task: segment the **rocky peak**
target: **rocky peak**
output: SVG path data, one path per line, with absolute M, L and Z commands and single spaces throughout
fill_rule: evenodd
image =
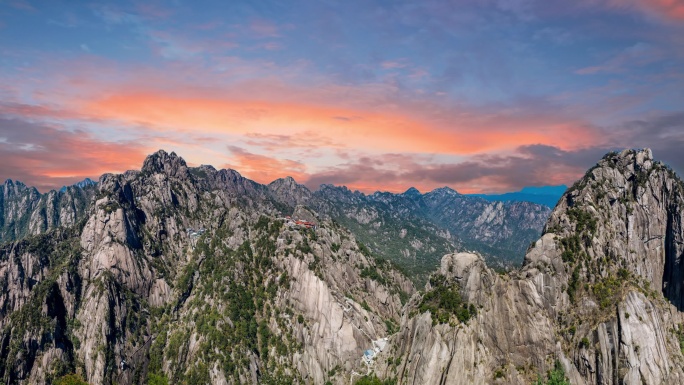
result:
M 530 384 L 552 368 L 557 378 L 567 377 L 571 384 L 684 384 L 683 362 L 684 328 L 684 186 L 669 168 L 653 159 L 649 149 L 609 153 L 565 193 L 552 213 L 542 237 L 528 249 L 523 269 L 500 275 L 485 266 L 477 255 L 466 253 L 448 254 L 442 260 L 440 273 L 449 282 L 457 282 L 462 298 L 478 307 L 477 316 L 465 326 L 450 323 L 448 328 L 422 313 L 405 319 L 400 335 L 394 339 L 406 364 L 399 372 L 398 383 L 451 384 L 482 383 Z M 417 307 L 420 312 L 434 310 L 423 305 L 436 295 L 427 292 Z M 440 207 L 439 212 L 455 218 L 463 216 Z M 445 300 L 436 313 L 449 308 Z M 384 373 L 396 373 L 388 366 Z
M 160 150 L 155 153 L 148 156 L 145 160 L 142 169 L 142 173 L 149 173 L 153 174 L 158 173 L 164 173 L 170 176 L 175 176 L 177 177 L 187 173 L 187 165 L 184 159 L 176 155 L 175 152 L 168 153 L 163 150 Z
M 307 203 L 312 195 L 311 191 L 303 185 L 297 183 L 294 178 L 289 176 L 287 177 L 278 179 L 272 182 L 268 185 L 268 189 L 278 198 L 291 206 L 294 206 Z
M 3 185 L 5 193 L 6 194 L 20 194 L 25 191 L 29 189 L 25 184 L 20 181 L 14 181 L 11 179 L 7 179 Z M 29 188 L 31 189 L 38 191 L 34 188 Z
M 269 189 L 274 190 L 283 191 L 287 190 L 288 191 L 293 191 L 301 189 L 305 189 L 308 190 L 306 187 L 296 182 L 296 181 L 292 176 L 288 176 L 284 178 L 280 178 L 275 180 L 268 185 Z
M 2 197 L 6 202 L 15 199 L 20 201 L 24 201 L 24 206 L 27 202 L 31 202 L 39 199 L 41 195 L 39 191 L 34 187 L 30 187 L 19 181 L 8 179 L 4 184 L 0 186 L 0 189 Z
M 651 149 L 611 152 L 605 156 L 564 194 L 551 216 L 544 231 L 557 237 L 561 253 L 557 258 L 562 258 L 568 272 L 575 271 L 592 285 L 614 277 L 631 276 L 657 290 L 661 290 L 670 301 L 680 309 L 684 309 L 684 269 L 681 262 L 684 257 L 684 190 L 680 181 L 671 169 L 653 159 Z
M 429 193 L 428 194 L 436 196 L 455 196 L 462 195 L 455 190 L 447 186 L 437 188 L 433 190 Z
M 411 187 L 405 191 L 402 195 L 409 198 L 416 198 L 421 196 L 422 195 L 419 190 L 414 187 Z
M 75 187 L 83 189 L 86 188 L 97 185 L 97 182 L 89 178 L 86 178 L 74 184 L 69 186 L 63 186 L 59 191 L 63 193 L 66 192 L 69 187 Z
M 353 202 L 357 202 L 360 197 L 359 194 L 356 194 L 350 190 L 345 186 L 337 186 L 330 184 L 322 184 L 316 192 L 317 196 L 325 197 L 334 201 L 342 202 L 348 204 Z

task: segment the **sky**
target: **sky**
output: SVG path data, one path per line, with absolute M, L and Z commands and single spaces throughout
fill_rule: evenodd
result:
M 146 156 L 160 149 L 174 151 L 193 166 L 204 164 L 233 169 L 262 184 L 288 175 L 313 189 L 326 182 L 369 193 L 378 190 L 400 192 L 413 185 L 423 192 L 446 185 L 464 193 L 497 193 L 529 186 L 571 184 L 607 152 L 626 148 L 652 148 L 655 157 L 682 173 L 684 161 L 684 0 L 544 0 L 298 1 L 158 1 L 0 0 L 0 179 L 15 179 L 44 191 L 107 173 L 140 168 Z

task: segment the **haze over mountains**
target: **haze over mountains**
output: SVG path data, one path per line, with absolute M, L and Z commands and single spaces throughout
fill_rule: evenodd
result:
M 480 197 L 487 200 L 494 201 L 525 201 L 545 205 L 552 208 L 555 206 L 560 198 L 567 189 L 567 186 L 563 185 L 557 186 L 525 187 L 517 192 L 511 192 L 499 194 L 471 194 L 469 195 Z
M 650 150 L 627 150 L 608 154 L 563 194 L 553 211 L 532 203 L 486 201 L 444 188 L 422 194 L 413 188 L 401 194 L 378 193 L 367 195 L 328 185 L 313 192 L 287 177 L 262 186 L 231 170 L 216 170 L 211 166 L 189 167 L 177 154 L 160 151 L 147 157 L 140 171 L 103 175 L 96 185 L 89 183 L 43 194 L 13 181 L 2 186 L 3 234 L 9 240 L 0 247 L 0 378 L 7 384 L 51 383 L 71 372 L 94 384 L 352 383 L 356 381 L 409 384 L 528 384 L 547 376 L 566 377 L 574 384 L 684 384 L 684 269 L 684 185 L 669 167 L 654 160 Z M 522 267 L 507 273 L 495 272 L 480 254 L 465 251 L 476 245 L 497 248 L 514 247 L 532 232 L 535 220 L 544 223 L 543 233 L 526 251 Z M 417 267 L 428 265 L 441 247 L 445 252 L 424 287 L 414 285 L 428 272 Z

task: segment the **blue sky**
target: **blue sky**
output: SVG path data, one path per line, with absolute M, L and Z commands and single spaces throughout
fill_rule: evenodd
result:
M 684 4 L 681 0 L 479 1 L 297 1 L 279 2 L 199 1 L 7 1 L 0 1 L 0 155 L 0 178 L 18 179 L 45 190 L 101 174 L 139 168 L 144 156 L 160 148 L 179 153 L 190 163 L 233 168 L 262 183 L 288 174 L 315 189 L 319 183 L 345 184 L 367 192 L 378 190 L 402 191 L 412 185 L 426 191 L 446 184 L 462 192 L 497 192 L 515 190 L 525 185 L 570 184 L 607 151 L 624 148 L 652 147 L 656 156 L 682 171 L 684 136 Z

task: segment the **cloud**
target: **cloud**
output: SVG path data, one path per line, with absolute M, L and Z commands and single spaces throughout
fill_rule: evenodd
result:
M 678 22 L 684 21 L 684 0 L 612 0 L 608 3 L 618 7 L 631 7 L 650 15 L 666 20 Z
M 404 68 L 408 65 L 407 64 L 404 60 L 398 60 L 394 61 L 385 61 L 381 63 L 381 67 L 384 69 L 397 69 Z
M 462 161 L 442 162 L 405 155 L 384 155 L 371 158 L 362 157 L 311 175 L 305 183 L 311 188 L 318 188 L 322 183 L 342 184 L 368 193 L 379 189 L 397 192 L 403 191 L 409 186 L 416 186 L 423 192 L 448 184 L 462 192 L 499 192 L 512 191 L 532 185 L 571 184 L 579 178 L 607 152 L 627 148 L 639 148 L 648 147 L 653 149 L 654 157 L 665 162 L 681 173 L 684 168 L 684 158 L 680 155 L 684 144 L 684 112 L 676 112 L 655 115 L 644 119 L 627 122 L 606 132 L 605 143 L 566 151 L 556 146 L 537 144 L 519 146 L 512 154 L 485 153 L 473 155 Z
M 25 0 L 12 0 L 8 2 L 10 6 L 16 9 L 33 12 L 37 9 L 27 1 Z
M 280 37 L 279 30 L 278 26 L 274 23 L 268 20 L 262 19 L 254 19 L 248 26 L 249 30 L 252 32 L 255 37 L 262 38 L 275 38 Z
M 336 97 L 329 94 L 320 95 L 317 102 L 309 101 L 317 96 L 318 91 L 306 91 L 296 88 L 266 87 L 272 89 L 269 100 L 253 100 L 237 97 L 192 96 L 192 91 L 135 93 L 131 92 L 110 93 L 104 97 L 93 97 L 75 108 L 81 113 L 99 119 L 111 119 L 127 124 L 136 124 L 159 130 L 169 129 L 240 134 L 257 133 L 269 135 L 281 134 L 305 136 L 309 131 L 342 145 L 382 151 L 401 151 L 461 154 L 514 148 L 527 143 L 543 143 L 564 148 L 586 145 L 596 138 L 590 126 L 574 121 L 565 121 L 545 113 L 523 114 L 518 111 L 469 111 L 465 109 L 449 111 L 429 103 L 398 101 L 399 105 L 389 105 L 371 111 L 367 108 L 345 107 L 344 104 L 355 103 L 354 99 L 337 102 L 327 99 Z M 232 90 L 245 95 L 257 95 L 264 92 L 259 89 L 250 89 L 237 85 Z
M 0 151 L 3 155 L 0 164 L 0 178 L 20 180 L 28 185 L 36 186 L 42 191 L 53 189 L 79 181 L 87 177 L 96 178 L 107 172 L 122 172 L 128 169 L 139 169 L 146 153 L 151 151 L 138 144 L 130 142 L 107 142 L 96 139 L 85 131 L 70 131 L 40 123 L 36 123 L 0 114 Z
M 403 191 L 411 185 L 422 191 L 427 191 L 446 185 L 452 186 L 462 193 L 481 192 L 498 192 L 518 190 L 523 187 L 533 185 L 568 184 L 582 176 L 586 170 L 612 148 L 597 147 L 568 151 L 553 146 L 539 145 L 520 146 L 515 153 L 508 155 L 500 155 L 484 154 L 473 156 L 461 162 L 439 163 L 399 154 L 386 154 L 372 159 L 364 158 L 312 174 L 306 181 L 307 186 L 314 189 L 324 183 L 343 184 L 360 191 L 371 192 L 379 189 L 397 192 Z
M 673 167 L 680 175 L 684 170 L 684 158 L 681 151 L 684 147 L 684 112 L 672 112 L 670 113 L 662 113 L 640 119 L 627 122 L 622 125 L 620 132 L 624 139 L 620 142 L 635 148 L 648 147 L 652 149 L 656 159 L 661 160 Z
M 627 71 L 629 68 L 642 67 L 658 61 L 663 57 L 662 53 L 656 48 L 651 45 L 641 42 L 626 48 L 611 58 L 599 65 L 582 68 L 574 72 L 581 75 L 592 75 L 602 73 L 619 73 Z
M 268 151 L 275 151 L 287 149 L 302 149 L 309 150 L 324 147 L 328 148 L 341 147 L 340 144 L 316 132 L 306 132 L 302 135 L 272 134 L 250 133 L 245 134 L 245 143 L 251 146 L 256 146 Z
M 238 170 L 242 175 L 261 183 L 269 183 L 273 180 L 287 176 L 291 176 L 296 180 L 303 180 L 307 178 L 306 169 L 306 165 L 302 162 L 286 159 L 278 159 L 250 152 L 237 146 L 228 146 L 228 150 L 232 155 L 232 161 L 226 167 Z
M 173 9 L 165 7 L 157 3 L 150 1 L 140 1 L 135 3 L 134 8 L 137 13 L 142 16 L 148 19 L 167 19 L 174 14 Z

